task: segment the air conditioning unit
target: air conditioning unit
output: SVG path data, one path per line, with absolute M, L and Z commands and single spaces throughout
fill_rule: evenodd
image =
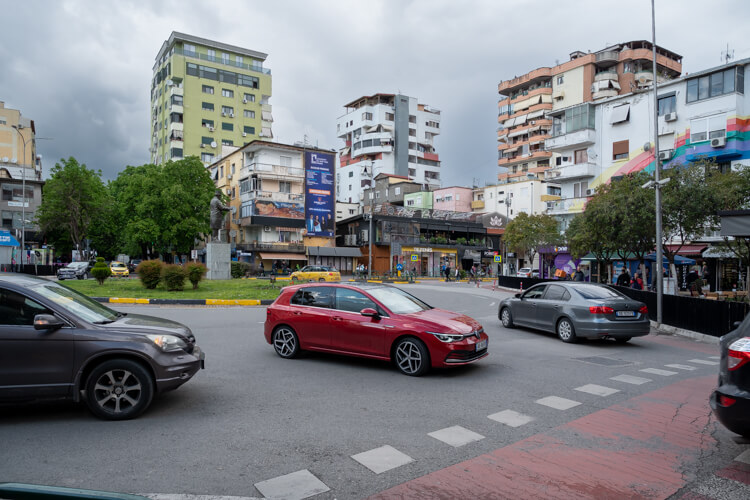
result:
M 247 99 L 243 99 L 243 104 L 246 104 L 248 102 Z
M 225 111 L 224 113 L 223 111 L 221 114 L 222 117 L 225 117 L 226 115 Z
M 247 135 L 246 131 L 245 133 L 244 131 L 242 134 L 242 137 L 246 137 Z
M 726 138 L 724 137 L 717 137 L 719 138 L 715 138 L 711 139 L 711 147 L 715 148 L 724 147 L 726 143 Z
M 214 127 L 212 126 L 208 126 L 209 131 L 212 132 L 214 131 Z
M 586 190 L 586 196 L 593 196 L 595 193 L 595 189 L 590 188 Z
M 659 160 L 662 161 L 667 161 L 671 159 L 673 154 L 673 149 L 668 149 L 670 150 L 664 150 L 659 152 Z
M 233 113 L 229 113 L 229 117 L 233 118 L 234 116 L 234 114 Z
M 266 232 L 271 232 L 271 226 L 265 225 L 263 227 L 263 231 Z
M 226 178 L 228 179 L 226 180 L 231 180 L 232 178 L 232 174 L 227 174 Z
M 676 121 L 677 117 L 677 113 L 676 112 L 672 112 L 664 115 L 664 119 L 667 123 L 668 122 Z
M 205 143 L 201 143 L 200 146 L 201 148 L 205 148 L 206 146 L 206 144 Z
M 360 233 L 360 239 L 363 241 L 369 241 L 368 234 L 369 231 L 367 230 L 361 230 Z

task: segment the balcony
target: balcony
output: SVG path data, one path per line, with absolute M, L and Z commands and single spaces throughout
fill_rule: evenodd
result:
M 552 180 L 557 182 L 582 178 L 592 178 L 599 175 L 599 167 L 594 163 L 590 162 L 586 162 L 572 165 L 560 166 L 551 168 L 544 173 L 546 180 Z
M 543 159 L 547 159 L 552 156 L 552 152 L 540 150 L 528 154 L 522 155 L 518 155 L 514 157 L 508 158 L 502 158 L 498 160 L 498 166 L 505 166 L 512 165 L 525 162 L 542 160 Z
M 653 82 L 653 72 L 649 69 L 650 70 L 637 71 L 634 75 L 635 81 L 639 87 L 648 86 Z
M 485 208 L 485 204 L 484 200 L 475 200 L 471 202 L 471 206 L 472 210 L 479 209 L 483 209 Z
M 583 129 L 568 133 L 564 133 L 545 140 L 545 149 L 549 151 L 558 151 L 579 146 L 589 146 L 594 144 L 596 140 L 596 132 L 592 129 Z
M 174 47 L 175 54 L 179 54 L 188 57 L 233 67 L 269 75 L 271 74 L 271 69 L 260 67 L 256 65 L 240 63 L 230 59 L 224 60 L 218 57 L 191 51 L 185 51 L 180 47 Z
M 595 74 L 594 81 L 602 81 L 611 80 L 618 81 L 618 75 L 616 71 L 610 70 L 601 72 Z
M 286 193 L 257 190 L 251 190 L 240 194 L 240 198 L 242 202 L 257 200 L 271 201 L 289 203 L 304 203 L 304 195 L 300 193 Z
M 620 92 L 616 89 L 602 89 L 592 93 L 592 97 L 594 100 L 617 96 Z
M 171 104 L 170 107 L 170 112 L 176 113 L 180 113 L 180 114 L 184 113 L 184 109 L 182 105 L 175 104 Z
M 175 131 L 182 131 L 184 130 L 184 126 L 182 122 L 173 122 L 169 124 L 169 130 L 170 132 Z
M 619 60 L 620 55 L 619 51 L 603 51 L 596 54 L 596 63 L 601 64 L 616 64 Z
M 514 90 L 514 89 L 531 83 L 537 80 L 541 80 L 552 77 L 552 69 L 548 67 L 543 68 L 539 68 L 530 72 L 525 75 L 503 82 L 498 85 L 498 94 L 507 95 L 507 92 Z
M 585 196 L 581 198 L 568 198 L 553 202 L 548 202 L 547 215 L 563 215 L 583 212 L 587 198 Z
M 236 249 L 244 251 L 262 251 L 290 253 L 304 253 L 306 249 L 305 245 L 300 243 L 284 242 L 263 243 L 261 242 L 254 241 L 249 243 L 240 243 L 236 244 Z M 241 219 L 241 225 L 244 227 L 253 226 L 250 223 L 250 217 Z
M 258 174 L 259 177 L 274 178 L 282 180 L 292 177 L 304 178 L 304 169 L 300 168 L 252 162 L 245 165 L 242 170 L 241 175 L 243 178 L 252 173 Z
M 183 96 L 184 94 L 184 89 L 181 87 L 171 87 L 170 90 L 170 96 L 176 96 L 174 95 Z

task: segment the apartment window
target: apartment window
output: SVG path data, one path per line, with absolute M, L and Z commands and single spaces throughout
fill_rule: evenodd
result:
M 415 205 L 415 201 L 414 199 L 410 199 L 408 200 L 407 201 L 407 206 L 413 206 Z
M 219 178 L 224 178 L 224 167 L 222 164 L 220 167 L 220 171 Z
M 286 167 L 291 167 L 292 163 L 292 158 L 288 156 L 280 156 L 280 165 Z
M 213 112 L 215 110 L 214 103 L 202 102 L 202 110 L 205 111 L 209 111 Z
M 375 193 L 375 197 L 377 200 L 380 196 L 380 193 L 381 192 L 377 191 Z
M 255 134 L 255 128 L 251 126 L 244 126 L 243 131 L 247 134 Z
M 191 44 L 183 44 L 183 52 L 187 55 L 192 55 L 194 56 L 196 52 L 195 46 Z
M 698 142 L 726 136 L 726 116 L 723 114 L 702 118 L 690 120 L 690 142 L 694 143 Z
M 586 195 L 587 197 L 586 192 L 588 188 L 588 181 L 580 181 L 582 182 L 574 183 L 574 198 L 585 197 Z
M 731 68 L 718 72 L 692 79 L 687 81 L 687 102 L 689 103 L 729 93 L 735 92 L 744 93 L 744 68 L 740 68 L 740 71 L 736 71 L 737 68 Z
M 231 140 L 226 139 L 222 139 L 222 145 L 227 146 L 233 146 L 233 141 Z
M 291 193 L 291 182 L 284 181 L 280 181 L 279 184 L 279 192 L 282 193 Z
M 576 150 L 574 153 L 574 163 L 577 164 L 587 163 L 588 160 L 587 155 L 587 151 L 584 149 L 580 150 Z
M 223 97 L 232 98 L 234 97 L 234 91 L 230 89 L 222 89 L 222 95 Z
M 617 106 L 612 109 L 611 118 L 610 122 L 612 125 L 627 122 L 629 121 L 629 104 L 625 104 L 623 105 Z
M 211 61 L 215 61 L 216 59 L 216 55 L 215 50 L 211 49 L 207 49 L 208 60 Z
M 235 56 L 235 65 L 239 67 L 242 67 L 244 59 L 243 60 L 243 56 Z
M 179 148 L 171 148 L 171 158 L 183 158 L 183 149 Z
M 373 118 L 373 117 L 372 113 L 368 112 L 363 112 L 362 115 L 362 119 L 365 120 L 372 120 Z
M 614 142 L 612 146 L 613 148 L 613 160 L 617 160 L 626 159 L 629 157 L 629 140 L 620 141 Z
M 672 95 L 659 97 L 658 100 L 658 115 L 663 116 L 667 114 L 676 112 L 676 95 L 674 92 Z
M 205 163 L 212 163 L 214 160 L 214 155 L 210 153 L 201 153 L 201 161 Z
M 395 117 L 393 113 L 387 112 L 385 114 L 385 120 L 388 121 L 394 121 Z
M 557 84 L 559 85 L 564 83 L 564 75 L 561 75 L 557 76 Z
M 409 133 L 408 135 L 412 137 L 416 137 L 416 130 L 414 129 L 409 129 Z
M 222 63 L 228 65 L 230 60 L 230 55 L 225 53 L 222 53 Z
M 214 126 L 214 120 L 202 119 L 202 126 L 204 127 L 213 128 Z
M 5 117 L 0 116 L 0 124 L 5 125 L 7 124 L 7 121 Z
M 416 116 L 414 115 L 409 115 L 409 116 L 408 120 L 410 124 L 411 123 L 416 124 Z
M 254 119 L 255 117 L 255 111 L 249 110 L 245 110 L 243 111 L 243 115 L 245 118 L 249 118 Z
M 214 93 L 214 87 L 206 85 L 202 85 L 202 92 L 205 93 L 213 95 Z
M 201 143 L 205 145 L 209 145 L 213 142 L 214 142 L 212 137 L 208 137 L 204 136 L 201 139 Z
M 226 106 L 222 106 L 221 111 L 222 109 L 222 113 L 223 117 L 224 115 L 233 116 L 234 111 L 233 108 L 234 107 Z
M 231 192 L 231 198 L 234 199 L 236 198 L 236 187 L 232 187 Z
M 349 171 L 348 176 L 348 177 L 352 178 L 350 177 L 353 177 L 353 173 L 355 173 L 353 171 Z
M 396 195 L 400 195 L 401 193 L 401 188 L 399 187 L 395 187 L 394 190 L 394 194 Z
M 455 196 L 455 200 L 458 201 L 460 201 L 460 195 L 457 193 Z
M 255 96 L 254 94 L 244 93 L 244 95 L 243 99 L 248 102 L 255 102 Z
M 352 185 L 350 185 L 352 184 L 348 185 L 348 190 L 351 191 L 352 191 Z
M 231 131 L 233 131 L 233 125 L 232 123 L 222 122 L 222 130 Z

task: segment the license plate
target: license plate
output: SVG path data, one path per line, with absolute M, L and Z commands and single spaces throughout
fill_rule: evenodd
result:
M 487 339 L 485 339 L 480 341 L 475 344 L 475 351 L 478 351 L 486 348 L 487 346 Z
M 621 317 L 634 317 L 635 315 L 635 311 L 617 311 L 616 314 L 616 316 Z

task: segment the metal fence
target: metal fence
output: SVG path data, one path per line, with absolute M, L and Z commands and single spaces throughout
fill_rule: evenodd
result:
M 664 294 L 662 304 L 662 323 L 671 326 L 701 333 L 710 336 L 719 337 L 731 331 L 735 322 L 742 321 L 750 310 L 750 304 L 739 302 L 709 300 L 704 298 Z M 650 320 L 656 320 L 656 308 L 657 293 L 616 286 L 612 286 L 629 297 L 647 304 Z M 536 284 L 555 280 L 532 278 L 520 278 L 508 276 L 498 276 L 498 286 L 519 289 L 526 289 Z

